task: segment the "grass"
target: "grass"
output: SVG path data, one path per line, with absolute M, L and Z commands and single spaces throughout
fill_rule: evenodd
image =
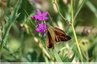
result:
M 9 17 L 9 18 L 6 19 L 7 24 L 5 25 L 4 26 L 3 32 L 4 31 L 2 38 L 2 41 L 0 47 L 0 54 L 2 51 L 2 49 L 5 45 L 9 31 L 10 31 L 12 25 L 19 16 L 19 14 L 17 14 L 18 11 L 20 7 L 20 5 L 22 1 L 23 0 L 19 1 L 18 1 L 12 13 Z

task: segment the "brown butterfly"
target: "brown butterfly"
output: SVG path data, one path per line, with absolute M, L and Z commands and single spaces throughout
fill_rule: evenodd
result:
M 47 40 L 46 44 L 48 48 L 54 48 L 54 41 L 55 43 L 63 41 L 67 41 L 71 39 L 71 37 L 67 35 L 66 34 L 63 30 L 59 29 L 60 28 L 52 27 L 50 26 L 47 33 Z M 51 29 L 53 30 L 50 30 Z

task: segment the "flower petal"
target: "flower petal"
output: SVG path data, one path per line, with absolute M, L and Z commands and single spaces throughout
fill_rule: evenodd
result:
M 31 17 L 34 18 L 34 16 Z
M 38 20 L 40 21 L 44 20 L 40 17 L 38 17 Z
M 48 22 L 44 24 L 44 28 L 47 28 L 47 24 Z
M 42 16 L 46 16 L 48 13 L 48 11 L 44 12 L 43 12 Z
M 40 32 L 40 28 L 36 28 L 35 30 L 39 32 Z
M 43 28 L 43 24 L 39 23 L 38 22 L 39 28 Z
M 43 19 L 48 19 L 48 17 L 43 17 Z
M 35 19 L 38 19 L 40 17 L 38 15 L 34 15 Z
M 43 36 L 45 32 L 43 31 L 41 31 L 42 36 Z
M 37 10 L 37 14 L 40 15 L 41 15 L 41 12 L 38 8 Z

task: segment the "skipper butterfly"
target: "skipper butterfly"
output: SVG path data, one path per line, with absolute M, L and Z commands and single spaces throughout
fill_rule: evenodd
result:
M 46 44 L 48 48 L 54 48 L 54 42 L 57 43 L 57 42 L 66 41 L 70 40 L 72 38 L 70 36 L 66 35 L 66 33 L 62 30 L 58 28 L 50 26 L 49 24 L 48 27 L 49 25 L 47 35 L 47 40 Z

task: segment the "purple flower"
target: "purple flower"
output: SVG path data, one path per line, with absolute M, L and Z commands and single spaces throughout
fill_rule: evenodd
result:
M 42 21 L 43 19 L 47 19 L 49 18 L 45 16 L 49 13 L 47 11 L 42 13 L 41 12 L 38 8 L 37 10 L 37 14 L 39 15 L 35 15 L 31 17 L 37 19 L 40 21 Z
M 44 25 L 40 23 L 38 23 L 39 27 L 35 29 L 36 31 L 41 32 L 41 33 L 43 37 L 44 33 L 48 30 L 46 29 L 47 27 L 47 23 L 49 22 L 45 23 Z

